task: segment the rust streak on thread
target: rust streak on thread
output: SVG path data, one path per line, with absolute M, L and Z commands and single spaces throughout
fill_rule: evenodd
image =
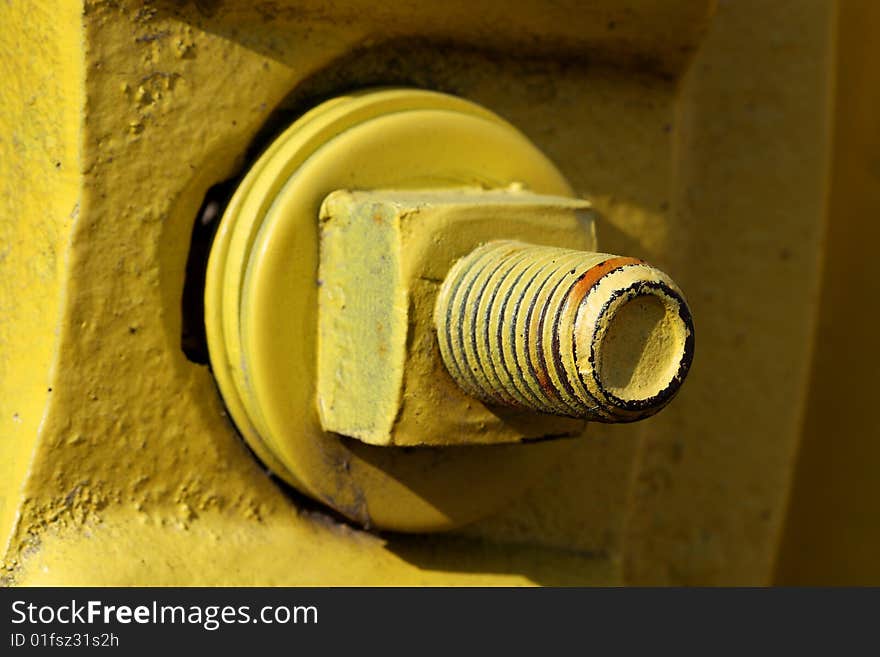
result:
M 594 266 L 585 272 L 572 288 L 569 293 L 569 301 L 575 303 L 579 303 L 591 290 L 599 281 L 605 275 L 621 267 L 628 265 L 641 264 L 645 264 L 643 260 L 637 258 L 617 256 L 619 257 L 613 257 Z
M 637 258 L 536 246 L 513 241 L 496 241 L 481 246 L 455 264 L 444 281 L 435 308 L 435 320 L 442 359 L 451 375 L 463 388 L 486 403 L 530 408 L 535 411 L 610 422 L 629 422 L 653 414 L 673 397 L 688 369 L 692 355 L 693 325 L 683 296 L 669 277 Z M 499 288 L 511 276 L 513 281 L 507 295 L 519 299 L 514 305 L 504 301 L 495 313 L 494 305 Z M 636 299 L 650 299 L 649 303 L 661 308 L 659 315 L 643 316 L 644 300 L 631 305 Z M 624 317 L 630 330 L 622 331 L 617 317 Z M 647 398 L 645 390 L 661 391 Z M 579 357 L 578 347 L 590 357 Z M 530 269 L 534 274 L 519 282 Z M 498 375 L 515 372 L 516 378 Z

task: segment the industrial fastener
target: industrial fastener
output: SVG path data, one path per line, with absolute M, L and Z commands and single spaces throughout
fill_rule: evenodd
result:
M 605 422 L 629 422 L 653 415 L 672 399 L 685 378 L 693 356 L 694 330 L 691 315 L 680 289 L 666 274 L 638 259 L 525 244 L 502 239 L 485 244 L 457 262 L 444 281 L 435 306 L 435 321 L 441 355 L 449 373 L 465 391 L 489 404 L 526 408 L 541 412 Z

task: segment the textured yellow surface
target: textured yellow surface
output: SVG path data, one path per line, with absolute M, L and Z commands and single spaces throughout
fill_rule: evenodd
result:
M 870 0 L 848 0 L 841 3 L 838 17 L 834 134 L 829 211 L 815 356 L 811 373 L 803 442 L 787 520 L 785 539 L 779 555 L 777 582 L 788 585 L 880 585 L 880 420 L 876 412 L 877 376 L 880 371 L 880 355 L 873 346 L 876 336 L 874 301 L 880 297 L 880 281 L 875 272 L 877 246 L 880 241 L 880 124 L 880 48 L 880 5 Z
M 65 289 L 71 227 L 80 217 L 83 88 L 82 30 L 70 28 L 80 23 L 77 3 L 3 3 L 0 9 L 3 36 L 0 40 L 0 245 L 0 483 L 0 550 L 5 550 L 20 508 L 22 489 L 36 443 L 38 431 L 52 399 L 52 389 L 61 319 L 59 305 Z
M 494 3 L 484 14 L 441 2 L 422 12 L 395 2 L 371 12 L 355 3 L 109 3 L 51 2 L 3 5 L 4 20 L 31 30 L 2 30 L 3 49 L 25 70 L 44 71 L 46 82 L 21 73 L 25 94 L 2 106 L 4 167 L 22 171 L 2 195 L 4 340 L 2 444 L 14 456 L 16 481 L 3 479 L 3 532 L 13 537 L 4 559 L 8 580 L 19 583 L 417 583 L 429 576 L 445 583 L 761 583 L 769 580 L 805 403 L 826 196 L 833 4 L 822 0 L 723 2 L 704 36 L 707 2 L 624 3 L 605 0 L 578 12 L 582 4 Z M 663 413 L 636 426 L 589 426 L 589 437 L 516 503 L 454 535 L 382 539 L 339 526 L 272 481 L 232 430 L 207 367 L 188 361 L 180 350 L 182 285 L 192 223 L 208 187 L 241 172 L 248 144 L 277 108 L 300 112 L 343 91 L 383 84 L 416 85 L 455 93 L 490 107 L 524 131 L 601 214 L 596 230 L 603 250 L 643 258 L 674 275 L 691 305 L 701 345 L 685 388 Z M 43 136 L 55 132 L 72 160 L 61 187 L 54 187 Z M 70 245 L 39 286 L 27 270 L 47 245 Z M 29 112 L 24 102 L 44 89 L 47 109 Z M 31 136 L 9 152 L 8 125 Z M 276 115 L 273 131 L 290 122 Z M 51 113 L 51 92 L 62 101 Z
M 435 192 L 334 192 L 323 202 L 322 211 L 318 344 L 317 399 L 323 428 L 379 445 L 422 445 L 493 444 L 552 436 L 579 436 L 584 423 L 547 415 L 538 416 L 528 411 L 488 407 L 461 389 L 449 374 L 440 356 L 433 320 L 435 299 L 451 265 L 481 244 L 500 237 L 519 238 L 537 243 L 576 245 L 588 250 L 596 245 L 587 203 L 569 198 L 531 194 L 518 189 L 490 191 L 464 188 Z M 508 481 L 512 491 L 517 489 L 515 481 Z M 480 459 L 494 457 L 485 452 Z

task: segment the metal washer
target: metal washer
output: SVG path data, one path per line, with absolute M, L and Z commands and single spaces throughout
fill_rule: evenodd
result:
M 420 533 L 449 529 L 488 515 L 519 495 L 572 446 L 566 440 L 517 445 L 427 448 L 377 447 L 321 430 L 315 401 L 316 280 L 318 249 L 318 208 L 328 193 L 336 189 L 502 187 L 518 181 L 537 193 L 572 196 L 571 188 L 553 164 L 519 131 L 483 107 L 453 96 L 420 90 L 386 89 L 332 99 L 304 115 L 282 134 L 250 169 L 227 207 L 212 248 L 206 279 L 205 318 L 212 369 L 230 414 L 245 440 L 272 471 L 296 488 L 365 527 Z

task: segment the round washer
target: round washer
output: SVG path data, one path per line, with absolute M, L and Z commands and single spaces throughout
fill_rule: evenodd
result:
M 318 211 L 324 198 L 336 189 L 416 189 L 484 186 L 497 189 L 517 182 L 538 193 L 572 196 L 570 187 L 552 163 L 518 130 L 481 106 L 448 95 L 419 90 L 385 89 L 332 99 L 304 115 L 276 139 L 248 172 L 224 213 L 209 259 L 205 298 L 205 320 L 212 368 L 231 417 L 250 446 L 272 471 L 298 489 L 364 526 L 398 531 L 419 532 L 449 529 L 487 515 L 518 495 L 571 447 L 570 441 L 551 441 L 516 445 L 424 448 L 374 446 L 321 430 L 315 399 L 318 244 Z

